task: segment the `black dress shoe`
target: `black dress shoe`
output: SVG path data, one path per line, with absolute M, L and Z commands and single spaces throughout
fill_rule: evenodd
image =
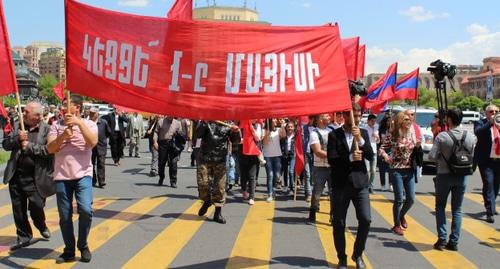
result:
M 91 260 L 92 256 L 90 251 L 89 248 L 86 248 L 81 250 L 81 256 L 80 261 L 85 263 L 89 263 Z
M 486 219 L 487 222 L 490 223 L 494 223 L 495 221 L 493 216 L 488 215 Z
M 438 239 L 438 241 L 433 245 L 434 249 L 442 251 L 446 246 L 446 241 L 442 239 Z
M 158 182 L 158 186 L 162 186 L 163 184 L 164 179 L 160 178 Z
M 204 202 L 201 208 L 200 208 L 198 212 L 198 216 L 202 216 L 205 215 L 208 209 L 212 204 L 210 201 L 204 201 Z
M 171 183 L 171 187 L 173 188 L 177 188 L 177 184 L 175 183 Z
M 56 261 L 56 263 L 62 263 L 71 262 L 75 261 L 75 254 L 73 253 L 63 252 L 58 258 Z
M 356 265 L 356 268 L 359 269 L 366 269 L 366 266 L 362 258 L 362 256 L 360 256 L 356 258 L 354 257 L 352 257 L 353 261 L 355 261 Z
M 347 258 L 342 258 L 344 259 L 339 259 L 339 263 L 338 264 L 337 269 L 348 269 L 347 262 Z
M 99 188 L 104 189 L 104 187 L 108 184 L 104 183 L 99 183 Z
M 149 171 L 151 172 L 147 175 L 150 177 L 154 177 L 157 176 L 157 173 L 153 171 Z
M 458 251 L 458 245 L 450 242 L 448 242 L 445 247 L 447 250 L 454 251 Z
M 51 234 L 48 228 L 45 228 L 44 230 L 40 232 L 43 238 L 48 239 L 51 237 Z
M 10 251 L 14 251 L 28 246 L 30 245 L 31 240 L 23 241 L 19 239 L 18 239 L 16 243 L 10 247 Z

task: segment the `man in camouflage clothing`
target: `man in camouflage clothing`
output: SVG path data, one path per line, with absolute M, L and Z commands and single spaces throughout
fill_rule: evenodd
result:
M 227 222 L 221 214 L 221 209 L 225 201 L 226 169 L 226 159 L 228 152 L 228 142 L 236 144 L 241 143 L 241 135 L 237 126 L 233 125 L 223 125 L 220 123 L 201 121 L 196 127 L 195 132 L 195 136 L 201 139 L 201 146 L 199 154 L 197 169 L 197 181 L 199 194 L 199 198 L 204 201 L 203 205 L 198 212 L 199 217 L 205 215 L 208 209 L 212 204 L 216 206 L 214 217 L 214 221 L 223 224 Z

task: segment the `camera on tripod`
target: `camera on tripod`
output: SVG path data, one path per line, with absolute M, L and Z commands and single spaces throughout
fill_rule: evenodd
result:
M 430 67 L 427 68 L 427 71 L 431 72 L 434 76 L 437 81 L 442 81 L 446 76 L 451 82 L 456 74 L 456 66 L 449 63 L 445 63 L 439 59 L 435 61 L 430 63 Z

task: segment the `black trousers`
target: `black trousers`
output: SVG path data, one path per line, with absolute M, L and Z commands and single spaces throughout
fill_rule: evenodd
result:
M 239 164 L 240 174 L 241 187 L 242 191 L 247 191 L 249 194 L 249 199 L 254 199 L 256 186 L 256 178 L 257 170 L 259 166 L 259 161 L 257 156 L 246 155 L 240 154 L 238 157 Z
M 179 153 L 175 151 L 173 147 L 170 145 L 170 141 L 165 140 L 161 140 L 157 142 L 159 146 L 158 152 L 159 156 L 158 157 L 158 173 L 161 181 L 163 182 L 165 175 L 165 167 L 168 162 L 169 171 L 169 175 L 170 183 L 177 183 L 177 164 L 179 160 Z
M 110 143 L 112 159 L 113 159 L 116 164 L 124 155 L 123 150 L 125 146 L 125 140 L 120 131 L 114 131 L 111 135 Z
M 343 259 L 347 257 L 345 250 L 345 235 L 346 217 L 350 202 L 352 201 L 355 208 L 358 225 L 357 233 L 354 247 L 353 256 L 357 258 L 357 257 L 361 256 L 364 250 L 369 231 L 371 220 L 371 213 L 368 187 L 360 189 L 355 189 L 349 182 L 346 185 L 340 188 L 335 185 L 333 189 L 332 205 L 333 213 L 333 232 L 334 242 L 338 258 Z
M 92 152 L 93 176 L 93 185 L 97 184 L 101 185 L 105 183 L 105 162 L 106 156 L 105 154 L 101 155 L 99 155 L 94 149 Z
M 16 227 L 16 231 L 18 238 L 21 242 L 26 242 L 33 238 L 33 233 L 28 218 L 27 212 L 29 209 L 31 217 L 36 228 L 41 232 L 47 228 L 45 221 L 45 215 L 44 210 L 45 202 L 45 198 L 42 198 L 36 189 L 35 183 L 33 178 L 29 179 L 24 178 L 20 178 L 15 174 L 9 183 L 9 191 L 11 199 L 14 220 Z

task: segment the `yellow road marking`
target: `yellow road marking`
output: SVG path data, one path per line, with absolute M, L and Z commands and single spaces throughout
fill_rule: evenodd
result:
M 272 240 L 272 230 L 275 206 L 275 202 L 268 203 L 263 201 L 257 201 L 254 205 L 249 208 L 248 212 L 234 245 L 229 259 L 226 268 L 230 269 L 237 268 L 269 268 L 269 262 L 271 258 Z
M 202 204 L 201 202 L 197 201 L 180 216 L 176 219 L 159 234 L 147 245 L 121 268 L 146 268 L 150 269 L 157 268 L 167 268 L 198 230 L 204 222 L 204 217 L 199 217 L 197 213 Z M 214 208 L 212 205 L 206 215 L 210 215 Z
M 10 203 L 4 206 L 0 207 L 0 218 L 1 218 L 12 213 L 12 204 Z M 47 202 L 51 200 L 53 196 L 52 196 L 47 199 Z M 6 184 L 5 186 L 7 186 Z
M 336 268 L 338 262 L 337 253 L 334 246 L 333 235 L 333 228 L 329 222 L 330 218 L 329 211 L 330 213 L 330 202 L 326 200 L 322 200 L 320 203 L 320 207 L 322 212 L 316 214 L 317 220 L 316 227 L 322 244 L 325 252 L 326 260 L 328 263 L 330 268 Z M 353 249 L 355 239 L 352 233 L 346 228 L 346 251 L 349 251 Z M 365 255 L 364 259 L 367 268 L 373 268 L 373 267 Z M 355 267 L 355 263 L 350 259 L 348 254 L 348 267 Z
M 482 194 L 476 193 L 465 193 L 465 198 L 467 198 L 467 199 L 477 203 L 483 206 L 484 206 L 484 202 Z M 497 205 L 500 205 L 500 200 L 498 200 L 496 201 Z
M 92 252 L 98 249 L 112 238 L 123 230 L 136 220 L 143 216 L 158 206 L 167 199 L 163 197 L 158 198 L 146 198 L 142 199 L 116 215 L 100 223 L 91 229 L 88 239 L 89 248 Z M 70 268 L 76 265 L 76 262 L 60 264 L 56 264 L 54 260 L 64 251 L 64 246 L 61 246 L 41 259 L 27 266 L 29 268 Z
M 4 239 L 0 240 L 0 257 L 1 258 L 5 257 L 5 255 L 9 250 L 10 245 L 15 243 L 17 237 L 15 223 L 1 229 L 0 230 L 0 235 L 11 235 L 11 237 L 7 237 Z M 46 219 L 46 225 L 53 235 L 53 233 L 59 230 L 59 219 L 58 210 L 56 206 L 45 211 Z M 103 208 L 116 201 L 115 198 L 99 198 L 94 201 L 93 206 L 93 210 L 99 210 Z M 31 222 L 31 224 L 35 234 L 37 233 L 37 230 Z M 72 219 L 76 220 L 78 215 L 74 214 Z M 76 207 L 76 204 L 73 205 Z
M 409 224 L 409 228 L 404 234 L 404 238 L 414 246 L 424 258 L 430 262 L 430 264 L 436 268 L 454 268 L 458 269 L 471 268 L 478 268 L 476 266 L 458 252 L 433 250 L 433 245 L 437 239 L 437 236 L 420 224 L 410 216 L 406 215 L 406 219 Z M 371 195 L 371 206 L 391 225 L 393 225 L 392 202 L 387 199 L 382 195 Z
M 492 227 L 477 220 L 466 217 L 462 213 L 462 229 L 465 230 L 478 239 L 482 242 L 499 251 L 500 251 L 500 247 L 497 240 L 500 234 Z M 417 200 L 423 204 L 431 210 L 435 211 L 435 197 L 433 196 L 417 195 Z M 446 209 L 447 212 L 451 212 L 451 207 L 448 202 Z M 451 223 L 451 218 L 447 217 L 447 218 Z

